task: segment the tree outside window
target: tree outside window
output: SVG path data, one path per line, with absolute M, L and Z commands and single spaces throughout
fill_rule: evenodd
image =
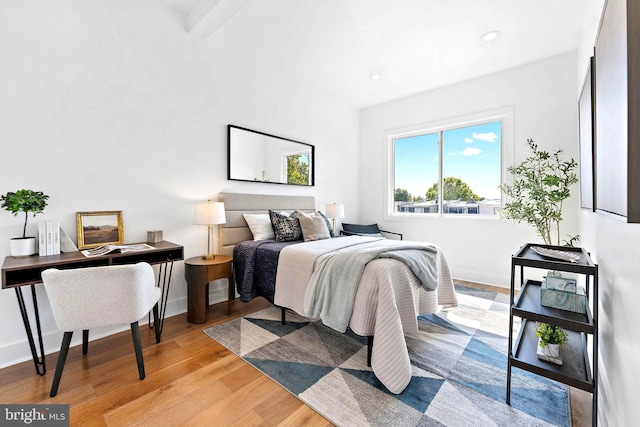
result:
M 298 154 L 286 156 L 287 174 L 287 184 L 306 185 L 310 184 L 309 169 L 310 156 L 307 152 L 302 154 Z

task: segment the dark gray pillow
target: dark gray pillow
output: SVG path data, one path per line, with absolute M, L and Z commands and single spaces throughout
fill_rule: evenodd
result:
M 380 233 L 380 231 L 377 224 L 364 225 L 358 224 L 352 224 L 342 223 L 342 227 L 345 232 L 355 233 L 357 234 L 376 235 Z
M 335 236 L 332 225 L 328 218 L 325 215 L 325 214 L 319 211 L 317 213 L 321 215 L 323 219 L 324 219 L 328 229 L 329 229 L 330 237 L 335 237 Z
M 299 221 L 295 213 L 288 217 L 280 214 L 269 209 L 269 215 L 275 235 L 276 242 L 281 242 L 301 240 L 303 239 L 302 230 Z

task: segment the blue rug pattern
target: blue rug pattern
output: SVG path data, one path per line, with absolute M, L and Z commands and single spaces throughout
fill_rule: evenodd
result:
M 515 368 L 512 373 L 511 406 L 505 404 L 508 324 L 508 295 L 457 286 L 459 307 L 419 317 L 420 336 L 406 338 L 413 370 L 412 378 L 406 389 L 399 395 L 389 393 L 366 365 L 366 339 L 348 331 L 344 335 L 288 311 L 286 325 L 280 324 L 280 310 L 273 307 L 206 329 L 206 333 L 279 384 L 336 425 L 347 426 L 570 426 L 568 387 L 540 376 Z

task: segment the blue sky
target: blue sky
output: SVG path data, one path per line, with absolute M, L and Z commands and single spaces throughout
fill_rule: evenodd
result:
M 501 121 L 444 131 L 443 136 L 443 165 L 445 177 L 453 176 L 462 179 L 479 196 L 487 198 L 500 198 L 500 174 L 501 158 L 500 154 L 501 142 Z M 413 196 L 424 196 L 427 189 L 438 181 L 438 133 L 430 134 L 397 139 L 394 146 L 395 164 L 395 188 L 407 189 Z

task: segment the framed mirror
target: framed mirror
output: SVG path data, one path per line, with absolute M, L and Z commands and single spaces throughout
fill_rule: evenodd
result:
M 228 125 L 228 180 L 309 186 L 314 186 L 314 145 L 232 125 Z

